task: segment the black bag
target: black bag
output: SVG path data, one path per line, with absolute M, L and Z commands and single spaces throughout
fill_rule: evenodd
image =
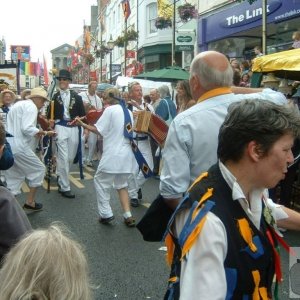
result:
M 142 218 L 138 223 L 136 227 L 141 233 L 145 241 L 154 242 L 161 242 L 163 238 L 165 232 L 167 228 L 168 223 L 174 211 L 169 207 L 167 205 L 161 195 L 158 195 L 156 199 L 155 199 L 147 210 L 145 214 Z

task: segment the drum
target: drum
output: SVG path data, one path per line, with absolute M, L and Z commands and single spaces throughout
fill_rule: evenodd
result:
M 38 124 L 40 124 L 40 125 L 44 131 L 48 130 L 50 125 L 49 126 L 49 122 L 46 117 L 42 115 L 39 112 L 37 119 Z

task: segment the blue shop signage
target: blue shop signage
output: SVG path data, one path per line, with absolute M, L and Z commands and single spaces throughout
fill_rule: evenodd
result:
M 258 0 L 251 5 L 246 1 L 237 5 L 231 6 L 227 9 L 205 17 L 200 18 L 198 25 L 199 39 L 199 45 L 204 44 L 208 42 L 224 38 L 236 33 L 260 26 L 261 26 L 262 12 L 262 0 Z M 267 23 L 278 23 L 291 18 L 300 17 L 300 0 L 268 0 L 267 5 L 267 16 L 268 14 Z

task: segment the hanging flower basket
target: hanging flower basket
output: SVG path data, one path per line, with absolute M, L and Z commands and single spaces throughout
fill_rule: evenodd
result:
M 132 41 L 137 40 L 138 36 L 138 31 L 137 33 L 134 29 L 130 29 L 130 31 L 129 29 L 125 35 L 124 33 L 124 39 L 126 39 L 128 41 Z
M 100 48 L 95 47 L 95 55 L 97 58 L 101 58 L 99 57 L 103 58 L 105 54 L 109 53 L 110 51 L 106 46 L 102 45 L 101 44 Z
M 197 17 L 197 10 L 195 9 L 195 5 L 194 5 L 187 3 L 183 5 L 182 5 L 177 8 L 179 16 L 182 21 L 182 22 L 186 22 L 192 19 Z
M 124 45 L 125 41 L 124 36 L 120 36 L 114 41 L 114 45 L 116 45 L 118 47 L 124 47 Z
M 165 29 L 169 27 L 172 27 L 172 23 L 171 19 L 167 19 L 163 17 L 158 17 L 155 22 L 155 27 L 158 29 Z

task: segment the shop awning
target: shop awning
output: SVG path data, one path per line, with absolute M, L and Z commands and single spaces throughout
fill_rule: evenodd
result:
M 267 73 L 274 72 L 276 77 L 285 78 L 293 80 L 300 80 L 300 49 L 296 49 L 290 50 L 267 55 L 254 59 L 252 67 L 252 72 L 263 73 Z

